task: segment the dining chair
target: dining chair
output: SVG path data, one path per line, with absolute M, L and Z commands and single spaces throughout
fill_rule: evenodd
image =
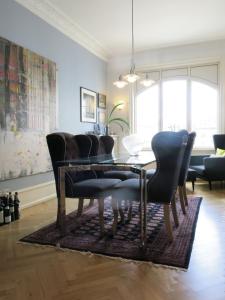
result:
M 146 197 L 147 203 L 159 203 L 163 205 L 164 216 L 164 220 L 169 240 L 173 241 L 173 234 L 170 219 L 170 208 L 171 206 L 175 224 L 177 226 L 177 214 L 175 202 L 175 195 L 178 184 L 179 176 L 184 152 L 186 144 L 186 136 L 176 132 L 161 131 L 155 135 L 152 140 L 152 149 L 155 155 L 156 161 L 156 171 L 151 178 L 147 181 L 146 188 Z M 129 180 L 122 181 L 113 187 L 112 194 L 113 199 L 127 199 L 131 201 L 136 201 L 140 202 L 140 197 L 141 193 L 140 186 L 140 179 L 127 179 Z M 146 221 L 146 206 L 144 210 L 145 219 Z M 114 234 L 116 230 L 116 223 L 114 229 Z
M 180 172 L 179 176 L 178 187 L 179 198 L 183 214 L 186 214 L 185 204 L 186 206 L 188 205 L 186 189 L 186 183 L 190 162 L 191 154 L 193 147 L 194 142 L 196 135 L 195 131 L 189 134 L 187 130 L 181 130 L 177 132 L 182 136 L 186 136 L 187 142 L 184 153 Z M 153 175 L 155 171 L 156 170 L 152 169 L 147 171 L 147 178 L 150 179 Z
M 77 216 L 80 216 L 82 212 L 84 199 L 98 199 L 100 227 L 101 233 L 104 234 L 104 199 L 110 195 L 108 191 L 115 185 L 121 181 L 119 179 L 97 178 L 95 171 L 78 171 L 80 172 L 70 171 L 66 172 L 65 181 L 65 193 L 67 198 L 78 198 L 79 200 Z M 90 138 L 86 135 L 73 135 L 62 132 L 60 133 L 54 133 L 50 134 L 46 137 L 54 173 L 58 203 L 57 223 L 58 225 L 59 213 L 59 198 L 60 194 L 58 172 L 58 163 L 56 162 L 88 157 L 90 153 L 92 143 Z

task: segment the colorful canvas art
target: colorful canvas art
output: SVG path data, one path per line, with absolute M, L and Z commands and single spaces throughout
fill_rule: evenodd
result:
M 15 44 L 5 39 L 0 38 L 0 180 L 4 180 L 45 172 L 51 170 L 51 165 L 46 142 L 46 134 L 56 129 L 56 64 L 49 60 L 29 50 Z

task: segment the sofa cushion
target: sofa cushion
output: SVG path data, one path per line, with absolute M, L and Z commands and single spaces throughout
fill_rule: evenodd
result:
M 205 174 L 205 169 L 204 165 L 199 165 L 195 166 L 191 166 L 192 169 L 196 171 L 196 173 L 202 176 L 206 175 Z

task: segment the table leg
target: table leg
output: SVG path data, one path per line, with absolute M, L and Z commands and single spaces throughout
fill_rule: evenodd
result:
M 141 168 L 140 177 L 140 224 L 141 242 L 140 247 L 143 248 L 144 246 L 144 240 L 143 223 L 143 171 Z
M 144 204 L 143 206 L 144 210 L 144 225 L 143 223 L 144 229 L 143 228 L 144 233 L 144 247 L 146 246 L 147 232 L 147 184 L 146 180 L 147 180 L 146 174 L 146 170 L 143 170 L 143 190 L 144 196 L 143 194 Z

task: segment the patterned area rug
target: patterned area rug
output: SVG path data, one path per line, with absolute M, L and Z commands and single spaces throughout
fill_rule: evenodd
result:
M 113 238 L 111 232 L 112 227 L 113 217 L 110 200 L 105 201 L 105 210 L 104 214 L 106 233 L 105 237 L 100 237 L 97 202 L 93 207 L 85 209 L 81 217 L 77 218 L 75 212 L 66 216 L 67 232 L 65 236 L 61 236 L 54 223 L 51 224 L 21 239 L 21 241 L 26 242 L 54 246 L 82 251 L 91 251 L 89 252 L 110 256 L 141 261 L 146 261 L 154 263 L 182 268 L 188 268 L 195 232 L 199 209 L 202 199 L 199 197 L 190 197 L 186 215 L 183 215 L 177 201 L 179 224 L 178 228 L 173 227 L 174 240 L 171 244 L 168 240 L 163 220 L 163 207 L 158 204 L 148 204 L 148 226 L 147 230 L 148 234 L 147 247 L 145 251 L 141 250 L 139 246 L 140 238 L 140 228 L 138 208 L 138 203 L 133 203 L 133 213 L 132 220 L 123 224 L 119 224 L 116 235 Z M 124 215 L 127 217 L 126 210 Z M 171 218 L 173 224 L 172 215 Z

